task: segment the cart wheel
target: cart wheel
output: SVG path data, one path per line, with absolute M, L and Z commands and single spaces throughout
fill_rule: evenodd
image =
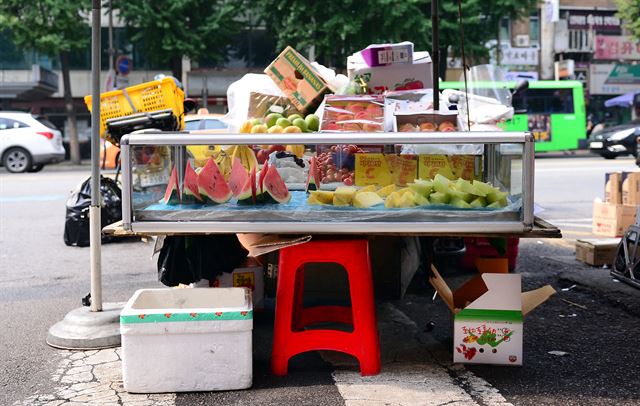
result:
M 640 250 L 639 246 L 640 238 L 640 229 L 632 226 L 625 234 L 621 240 L 616 252 L 614 264 L 611 272 L 612 276 L 633 281 L 640 283 L 638 279 L 640 276 Z

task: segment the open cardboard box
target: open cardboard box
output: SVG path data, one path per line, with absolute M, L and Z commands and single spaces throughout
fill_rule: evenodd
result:
M 453 354 L 453 361 L 463 363 L 513 365 L 523 365 L 523 317 L 554 294 L 555 290 L 550 285 L 531 291 L 521 292 L 521 275 L 508 273 L 508 261 L 504 259 L 493 259 L 481 258 L 475 263 L 481 273 L 455 291 L 451 290 L 433 265 L 429 281 L 447 305 L 454 315 Z

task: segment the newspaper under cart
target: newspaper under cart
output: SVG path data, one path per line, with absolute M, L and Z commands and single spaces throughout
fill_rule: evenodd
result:
M 245 389 L 252 385 L 252 340 L 253 314 L 250 290 L 243 288 L 195 289 L 145 289 L 136 291 L 121 313 L 121 320 L 123 381 L 125 390 L 134 393 L 151 393 Z

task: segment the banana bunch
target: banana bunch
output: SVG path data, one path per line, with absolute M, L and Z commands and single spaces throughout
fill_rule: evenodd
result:
M 217 154 L 214 159 L 220 170 L 220 171 L 227 182 L 231 174 L 232 168 L 232 164 L 233 160 L 229 153 L 224 150 L 220 150 Z
M 234 161 L 236 157 L 239 159 L 246 170 L 250 173 L 255 168 L 257 171 L 258 162 L 253 150 L 249 146 L 245 145 L 235 145 L 227 147 L 225 150 L 227 156 L 230 156 L 230 163 Z

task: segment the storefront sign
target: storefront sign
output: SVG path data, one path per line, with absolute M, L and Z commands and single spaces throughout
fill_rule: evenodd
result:
M 596 31 L 594 32 L 612 35 L 621 35 L 621 24 L 620 19 L 615 15 L 616 11 L 586 10 L 570 10 L 567 12 L 568 28 L 572 30 L 587 30 L 592 29 Z
M 613 95 L 617 95 L 636 90 L 640 88 L 640 65 L 620 64 L 591 64 L 589 74 L 590 94 Z
M 594 58 L 600 60 L 640 60 L 640 41 L 634 39 L 630 36 L 614 36 L 596 35 L 596 46 Z
M 538 65 L 538 48 L 517 48 L 505 47 L 501 49 L 500 58 L 501 65 Z

